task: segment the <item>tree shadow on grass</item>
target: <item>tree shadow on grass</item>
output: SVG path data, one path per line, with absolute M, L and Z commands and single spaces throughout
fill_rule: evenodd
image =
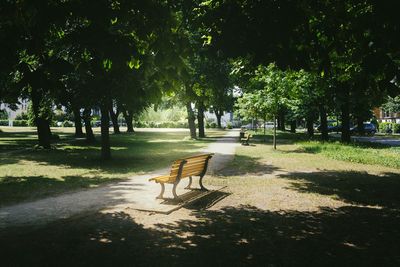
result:
M 22 201 L 30 201 L 50 196 L 81 189 L 86 189 L 95 187 L 106 182 L 112 182 L 121 179 L 113 178 L 97 178 L 95 177 L 91 178 L 79 176 L 64 176 L 60 179 L 56 179 L 44 176 L 23 176 L 19 177 L 11 176 L 0 177 L 0 207 L 8 204 L 21 202 Z
M 400 209 L 400 174 L 394 173 L 386 173 L 383 175 L 374 175 L 366 172 L 348 171 L 316 171 L 311 173 L 293 172 L 286 174 L 279 175 L 279 177 L 291 180 L 301 180 L 305 183 L 293 183 L 291 188 L 298 191 L 316 193 L 324 195 L 336 195 L 340 200 L 357 205 L 363 205 L 382 206 L 380 207 Z
M 385 209 L 376 209 L 356 207 L 344 207 L 336 210 L 324 209 L 318 212 L 306 212 L 286 211 L 274 212 L 263 210 L 250 206 L 229 207 L 216 211 L 205 210 L 192 212 L 193 218 L 179 220 L 173 223 L 157 223 L 155 227 L 149 228 L 137 223 L 134 218 L 123 212 L 115 213 L 93 213 L 55 222 L 44 226 L 11 228 L 0 231 L 2 258 L 2 264 L 8 265 L 52 266 L 239 266 L 398 266 L 400 262 L 399 249 L 400 232 L 398 228 L 400 221 L 399 213 Z
M 57 149 L 25 151 L 22 153 L 16 153 L 9 157 L 3 156 L 0 160 L 8 164 L 17 163 L 22 160 L 28 160 L 43 165 L 51 165 L 60 166 L 68 168 L 84 168 L 90 170 L 96 171 L 100 170 L 107 173 L 118 174 L 123 174 L 131 172 L 151 171 L 157 168 L 164 168 L 174 160 L 180 158 L 190 155 L 200 148 L 200 142 L 205 143 L 215 141 L 211 139 L 202 140 L 198 142 L 194 141 L 180 139 L 183 135 L 180 133 L 166 133 L 143 133 L 133 135 L 115 136 L 112 141 L 112 151 L 113 159 L 106 161 L 100 160 L 100 143 L 96 143 L 92 145 L 87 145 L 84 140 L 78 140 L 71 142 L 65 142 L 59 145 Z
M 223 169 L 218 175 L 221 176 L 239 176 L 244 175 L 261 176 L 266 174 L 270 174 L 276 171 L 280 170 L 280 168 L 270 164 L 265 163 L 260 161 L 261 158 L 257 157 L 251 157 L 243 155 L 235 155 L 233 161 L 228 164 L 228 166 Z

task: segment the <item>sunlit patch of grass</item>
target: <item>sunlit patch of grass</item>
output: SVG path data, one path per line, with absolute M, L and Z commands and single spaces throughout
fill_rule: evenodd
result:
M 365 144 L 361 145 L 353 144 L 344 144 L 337 142 L 325 142 L 325 143 L 309 141 L 310 142 L 304 142 L 300 144 L 304 151 L 310 153 L 319 153 L 323 155 L 333 159 L 359 163 L 368 164 L 378 165 L 396 168 L 400 168 L 400 152 L 399 148 L 382 147 L 370 147 Z

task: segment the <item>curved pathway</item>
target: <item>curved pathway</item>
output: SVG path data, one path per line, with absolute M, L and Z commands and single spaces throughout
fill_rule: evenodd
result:
M 0 228 L 5 228 L 11 226 L 17 226 L 31 224 L 41 224 L 63 218 L 67 218 L 75 214 L 88 211 L 96 211 L 102 209 L 120 206 L 133 205 L 147 205 L 155 202 L 154 198 L 159 192 L 159 185 L 148 182 L 148 178 L 154 176 L 167 172 L 167 169 L 163 169 L 142 175 L 138 175 L 121 182 L 105 185 L 98 188 L 80 191 L 39 200 L 0 208 Z M 226 135 L 202 150 L 204 152 L 215 153 L 210 163 L 208 172 L 211 174 L 219 171 L 234 157 L 236 147 L 240 144 L 237 141 L 238 132 L 234 130 L 227 132 Z M 184 188 L 178 188 L 178 194 L 183 192 Z

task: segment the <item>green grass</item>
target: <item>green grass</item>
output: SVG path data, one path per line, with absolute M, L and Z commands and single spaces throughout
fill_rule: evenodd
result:
M 210 137 L 199 140 L 190 140 L 187 133 L 180 131 L 158 132 L 139 132 L 132 134 L 111 135 L 112 155 L 112 161 L 100 161 L 100 144 L 87 145 L 84 140 L 61 140 L 53 150 L 25 150 L 15 151 L 15 147 L 26 148 L 36 144 L 31 131 L 14 133 L 17 137 L 13 139 L 13 133 L 7 132 L 0 133 L 0 146 L 4 152 L 13 151 L 13 153 L 0 153 L 0 206 L 27 200 L 31 200 L 83 188 L 95 187 L 103 183 L 127 178 L 133 175 L 167 167 L 173 160 L 196 153 L 223 133 L 217 131 L 211 132 Z M 60 133 L 66 135 L 70 134 L 70 130 Z M 33 139 L 29 143 L 25 141 Z
M 351 162 L 374 165 L 396 168 L 400 168 L 400 147 L 389 147 L 381 144 L 375 143 L 358 142 L 356 143 L 344 144 L 336 141 L 324 142 L 318 141 L 319 137 L 317 134 L 314 140 L 308 140 L 307 136 L 303 133 L 298 133 L 294 134 L 287 132 L 278 132 L 277 137 L 278 146 L 281 144 L 296 144 L 298 145 L 297 149 L 306 153 L 319 154 L 331 159 L 339 160 L 347 162 Z M 261 132 L 253 132 L 255 142 L 263 142 L 265 138 L 266 143 L 272 143 L 272 132 L 268 131 L 265 137 Z
M 398 193 L 400 186 L 400 166 L 399 161 L 400 149 L 381 146 L 375 144 L 371 147 L 366 144 L 343 145 L 335 142 L 297 141 L 288 139 L 278 142 L 277 150 L 273 149 L 271 143 L 254 141 L 252 146 L 242 146 L 238 148 L 234 159 L 219 178 L 211 181 L 217 185 L 227 185 L 237 198 L 237 202 L 263 209 L 267 208 L 271 210 L 290 209 L 301 211 L 319 211 L 320 207 L 339 208 L 349 205 L 364 206 L 373 206 L 379 208 L 400 208 L 400 199 Z
M 400 168 L 400 147 L 387 147 L 374 145 L 364 144 L 353 144 L 345 145 L 338 142 L 327 142 L 323 143 L 314 141 L 310 141 L 301 143 L 300 144 L 304 151 L 310 153 L 317 153 L 333 159 L 351 162 L 384 166 L 396 168 Z

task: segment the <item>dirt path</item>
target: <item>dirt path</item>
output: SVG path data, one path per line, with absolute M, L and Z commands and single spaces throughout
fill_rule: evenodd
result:
M 35 201 L 4 207 L 0 209 L 0 228 L 5 228 L 9 226 L 15 226 L 33 224 L 41 224 L 63 218 L 67 218 L 73 215 L 87 211 L 94 211 L 116 207 L 123 205 L 132 204 L 148 203 L 154 200 L 154 196 L 158 194 L 159 189 L 159 185 L 148 182 L 148 178 L 160 174 L 167 172 L 167 169 L 162 169 L 143 175 L 134 176 L 124 181 L 103 186 L 95 189 L 83 190 L 78 192 L 51 197 Z M 239 145 L 237 141 L 238 132 L 233 130 L 228 132 L 224 137 L 220 138 L 217 142 L 211 144 L 201 152 L 206 152 L 215 153 L 209 167 L 209 173 L 215 173 L 222 169 L 233 157 L 237 146 Z

